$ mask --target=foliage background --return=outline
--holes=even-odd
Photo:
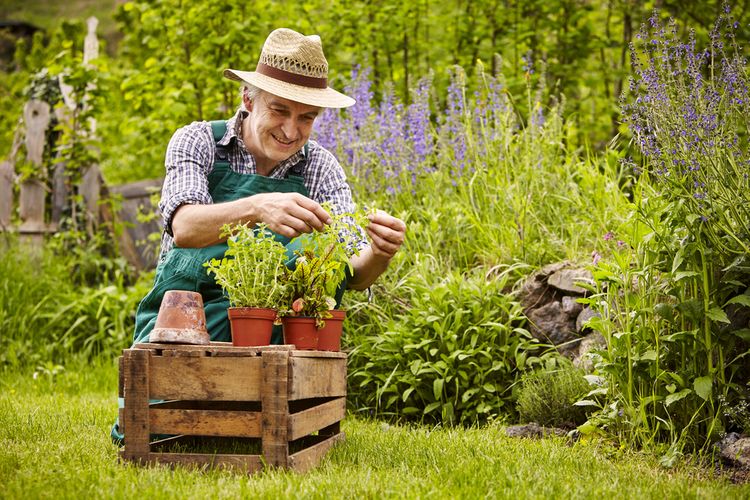
[[[512,291],[531,270],[554,260],[570,259],[587,265],[602,256],[598,288],[591,304],[623,285],[622,320],[599,325],[610,341],[598,364],[610,387],[589,395],[589,404],[601,406],[585,431],[611,432],[640,446],[665,442],[681,446],[705,447],[718,430],[743,429],[747,377],[706,391],[705,379],[718,373],[683,365],[674,384],[655,361],[663,332],[655,306],[663,301],[654,282],[671,288],[664,295],[691,300],[706,298],[699,280],[690,281],[691,290],[680,288],[679,267],[664,266],[661,249],[648,246],[669,228],[661,189],[632,166],[648,165],[621,120],[618,99],[631,73],[628,44],[654,7],[661,7],[659,18],[675,17],[676,37],[686,39],[691,26],[697,43],[708,42],[714,19],[722,12],[719,1],[687,2],[612,0],[393,2],[258,2],[164,0],[121,3],[104,26],[107,44],[98,61],[96,91],[86,112],[97,119],[97,153],[107,182],[114,184],[161,176],[164,149],[174,129],[191,121],[230,116],[239,101],[236,85],[219,77],[224,67],[252,68],[267,32],[281,25],[322,36],[332,71],[332,84],[358,97],[358,106],[342,114],[328,113],[319,119],[317,139],[336,152],[350,175],[356,198],[397,215],[409,224],[409,239],[387,273],[373,289],[374,303],[357,294],[349,294],[352,405],[367,413],[425,421],[470,423],[513,418],[523,370],[556,368],[556,353],[530,338]],[[71,244],[51,245],[40,261],[25,261],[11,241],[4,249],[4,302],[20,304],[3,318],[4,368],[40,365],[49,371],[76,353],[113,355],[128,342],[135,303],[149,283],[150,275],[134,276],[110,259],[96,260],[97,249],[75,253]],[[23,104],[37,86],[28,84],[58,74],[77,74],[84,31],[81,21],[39,22],[55,28],[18,47],[0,81],[0,152],[9,152]],[[714,325],[702,305],[696,314],[703,318],[704,336],[711,345]],[[33,1],[5,10],[38,19]],[[76,279],[73,270],[92,266],[102,280]],[[28,320],[28,303],[50,324],[45,328]],[[739,25],[745,26],[749,15],[743,3],[732,10]],[[671,419],[672,394],[683,394],[677,418]],[[605,242],[613,230],[628,246],[624,249]],[[720,366],[739,374],[742,355]],[[685,353],[692,351],[691,336],[675,338]],[[29,327],[46,332],[38,340],[26,337]],[[735,41],[747,42],[747,31],[739,29]],[[54,105],[60,96],[46,95]]]

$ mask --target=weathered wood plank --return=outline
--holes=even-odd
[[[289,400],[293,400],[320,397],[333,397],[346,396],[346,379],[347,367],[345,358],[333,358],[329,357],[319,358],[291,357],[289,361],[289,377],[290,383]]]
[[[23,112],[24,120],[26,131],[25,143],[28,161],[37,167],[41,167],[45,145],[46,133],[50,120],[50,107],[48,103],[40,100],[32,99],[25,104]]]
[[[261,375],[262,363],[259,357],[240,357],[236,358],[220,357],[174,357],[152,356],[149,369],[149,389],[152,399],[251,401],[260,400]]]
[[[330,448],[337,443],[345,440],[345,433],[339,433],[296,453],[292,454],[289,458],[289,468],[299,472],[306,472],[319,464],[322,458]]]
[[[241,437],[256,438],[261,437],[261,416],[260,412],[233,411],[174,409],[161,409],[152,407],[149,412],[151,433],[158,434],[175,434],[209,436]]]
[[[13,188],[15,175],[14,166],[11,161],[0,162],[0,231],[10,230],[11,217],[13,210]]]
[[[293,357],[301,357],[324,358],[347,358],[347,353],[339,351],[329,351],[307,350],[292,350],[290,354]]]
[[[288,437],[288,395],[289,355],[288,351],[267,351],[262,354],[263,370],[261,397],[262,411],[262,449],[264,458],[267,464],[272,467],[287,467],[289,454]]]
[[[345,417],[346,409],[346,397],[341,397],[325,403],[289,416],[288,427],[288,440],[295,440],[331,425],[341,420]]]
[[[118,397],[120,398],[124,397],[124,367],[123,358],[121,355],[118,359]]]
[[[148,413],[149,389],[148,377],[149,373],[149,351],[126,350],[123,355],[124,359],[123,366],[125,374],[124,381],[124,396],[125,402],[123,412],[122,427],[127,436],[124,452],[124,456],[131,460],[142,460],[147,458],[150,450],[149,441],[150,434]]]
[[[193,466],[221,467],[237,469],[250,473],[259,472],[262,468],[263,464],[259,455],[229,454],[200,454],[178,453],[149,453],[148,460],[153,463]]]

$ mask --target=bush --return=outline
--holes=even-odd
[[[0,368],[34,366],[48,362],[63,364],[75,355],[89,360],[97,355],[114,356],[131,343],[136,306],[150,286],[151,276],[147,274],[134,284],[129,283],[128,276],[116,259],[98,258],[91,248],[81,248],[79,253],[60,254],[55,252],[56,245],[49,245],[43,250],[32,251],[13,240],[0,241],[0,273],[3,277],[0,290]],[[99,276],[99,284],[90,285],[76,279],[84,280],[93,275]],[[79,275],[83,266],[88,272]]]
[[[584,371],[575,367],[570,362],[562,364],[559,368],[550,371],[538,370],[524,375],[518,397],[517,406],[521,422],[533,422],[544,426],[571,427],[583,424],[586,420],[586,408],[581,406],[574,406],[575,402],[581,399],[589,390],[589,385],[584,376]]]
[[[433,422],[470,424],[513,414],[517,382],[523,370],[541,365],[543,348],[524,328],[525,321],[520,305],[508,292],[507,274],[493,277],[476,272],[465,274],[455,271],[430,282],[429,263],[422,263],[421,267],[401,284],[401,291],[409,290],[410,304],[384,325],[383,331],[349,338],[354,347],[350,355],[350,399],[357,411],[397,418]]]

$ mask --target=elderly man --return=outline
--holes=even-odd
[[[207,277],[203,262],[222,256],[225,248],[219,229],[226,223],[265,223],[285,242],[303,233],[322,229],[331,219],[320,204],[331,201],[338,213],[351,212],[354,206],[343,169],[333,155],[309,138],[316,118],[323,108],[345,108],[355,101],[327,86],[328,65],[318,36],[305,36],[288,29],[277,29],[268,36],[254,72],[226,69],[223,76],[243,83],[242,106],[234,116],[225,122],[195,122],[178,130],[171,139],[166,154],[166,175],[160,205],[165,224],[160,259],[154,286],[139,306],[136,318],[135,342],[145,342],[154,325],[162,298],[167,289],[199,290],[204,297],[208,330],[213,340],[230,340],[226,310],[228,304],[215,283]],[[371,215],[366,231],[372,242],[362,239],[359,255],[352,257],[353,275],[347,284],[352,289],[366,289],[383,273],[405,239],[405,223],[381,211]],[[277,333],[273,341],[281,341]]]

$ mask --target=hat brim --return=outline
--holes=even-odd
[[[346,108],[355,104],[355,100],[331,88],[312,88],[289,83],[255,72],[251,72],[229,69],[225,69],[223,74],[226,78],[247,83],[267,92],[283,98],[309,105],[327,108]]]

